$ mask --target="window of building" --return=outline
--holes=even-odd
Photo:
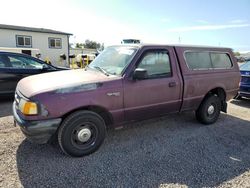
[[[189,69],[193,70],[197,70],[216,69],[225,69],[230,68],[232,67],[232,63],[228,54],[227,53],[213,52],[186,52],[185,54],[186,62],[187,64]]]
[[[141,68],[147,70],[148,77],[151,78],[157,78],[162,77],[171,76],[171,70],[169,56],[167,51],[160,50],[158,51],[146,52],[146,53],[143,57],[138,67],[139,68]]]
[[[61,39],[59,38],[49,38],[49,48],[56,48],[60,49],[62,46]]]
[[[32,37],[30,36],[16,35],[16,41],[17,47],[32,47]]]

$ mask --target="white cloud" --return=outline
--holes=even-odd
[[[207,25],[197,26],[181,27],[167,29],[167,32],[186,32],[193,31],[210,30],[220,30],[236,28],[249,27],[250,25],[250,24],[230,24],[226,25]]]
[[[160,21],[164,23],[169,23],[170,21],[170,19],[166,18],[162,18]]]
[[[88,7],[78,6],[76,2],[74,4],[70,1],[65,0],[61,0],[58,5],[58,1],[44,0],[38,4],[31,0],[24,0],[20,1],[16,0],[10,0],[6,1],[3,1],[1,5],[3,7],[11,7],[11,14],[9,9],[2,9],[0,13],[0,23],[3,24],[33,27],[52,29],[64,32],[68,32],[74,35],[70,38],[70,42],[83,42],[87,39],[94,40],[108,45],[115,44],[119,44],[123,38],[138,38],[143,40],[147,38],[146,34],[139,30],[136,26],[127,24],[126,25],[120,22],[113,20],[113,18],[109,18],[104,15],[101,17],[93,11],[88,9]],[[29,6],[27,10],[27,3]]]
[[[195,21],[201,24],[208,24],[209,22],[205,20],[197,20]]]
[[[244,19],[234,19],[236,20],[231,20],[230,23],[237,24],[247,23],[248,21]]]
[[[73,42],[83,42],[87,39],[105,43],[104,45],[119,44],[122,39],[127,38],[137,38],[146,43],[178,43],[178,37],[174,32],[178,31],[182,32],[200,30],[211,30],[226,29],[240,27],[248,27],[250,26],[249,22],[243,23],[231,23],[227,25],[212,25],[201,19],[196,22],[198,26],[173,28],[166,31],[173,32],[166,35],[166,32],[152,27],[149,23],[146,29],[140,24],[135,24],[122,23],[122,21],[104,14],[101,14],[89,6],[84,6],[83,1],[73,0],[60,0],[60,2],[51,0],[43,0],[36,3],[32,0],[8,0],[1,2],[1,7],[11,7],[11,10],[6,8],[0,11],[0,23],[2,24],[17,25],[31,27],[40,27],[57,30],[74,34],[70,41]],[[166,25],[176,24],[170,19],[163,16],[162,19],[156,20],[156,22],[166,23]],[[182,41],[185,42],[193,41],[193,39],[188,40],[188,37],[182,36]]]

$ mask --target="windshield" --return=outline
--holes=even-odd
[[[247,62],[240,66],[240,70],[243,70],[250,71],[250,61],[247,61]]]
[[[121,75],[122,71],[125,69],[132,59],[132,58],[137,50],[137,48],[136,47],[122,46],[118,46],[114,47],[109,47],[104,50],[89,66],[91,68],[99,70],[102,70],[102,72],[106,72],[108,74],[117,75]]]

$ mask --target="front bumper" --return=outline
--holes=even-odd
[[[26,137],[31,141],[36,143],[41,144],[47,143],[50,139],[56,132],[62,120],[61,118],[51,119],[47,120],[35,121],[30,121],[22,119],[18,114],[16,110],[15,104],[13,102],[13,108],[12,106],[13,112],[14,120],[16,124],[18,124],[21,130]]]
[[[245,92],[240,91],[239,90],[238,95],[242,97],[250,98],[250,92]]]
[[[249,84],[247,85],[241,84],[240,89],[238,93],[239,96],[250,98],[250,85]]]

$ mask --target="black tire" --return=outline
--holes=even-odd
[[[67,117],[63,122],[59,129],[58,134],[58,142],[63,152],[71,156],[76,157],[81,157],[90,154],[94,152],[100,147],[104,140],[106,135],[106,128],[105,123],[101,116],[96,113],[89,111],[76,111]]]
[[[209,125],[207,124],[212,124],[217,121],[218,118],[220,114],[221,108],[221,101],[219,97],[214,95],[210,95],[206,97],[200,105],[198,109],[196,111],[196,117],[198,121],[204,124]]]

